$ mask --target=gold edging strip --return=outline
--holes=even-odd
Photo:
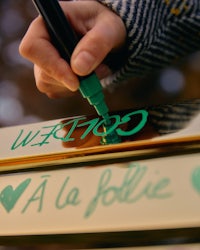
[[[154,140],[144,140],[132,142],[127,142],[119,144],[112,145],[98,146],[87,148],[80,148],[75,151],[71,152],[65,152],[33,156],[22,157],[2,160],[0,160],[0,172],[5,171],[9,171],[34,168],[38,167],[43,168],[48,166],[63,165],[75,164],[82,163],[98,162],[107,160],[127,158],[140,159],[145,159],[149,158],[160,157],[164,155],[173,155],[188,152],[200,152],[200,136],[191,136],[189,137],[184,137],[168,139]]]

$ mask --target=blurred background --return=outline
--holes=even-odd
[[[78,92],[65,99],[59,100],[50,100],[36,89],[33,74],[33,65],[21,57],[18,52],[18,46],[30,23],[37,14],[32,4],[31,0],[27,1],[21,0],[7,0],[0,2],[0,95],[0,127],[11,126],[72,116],[76,115],[93,114],[94,110],[89,105],[86,101],[81,98]],[[200,51],[190,55],[173,66],[152,74],[142,79],[130,79],[126,84],[121,86],[114,92],[105,91],[107,102],[110,110],[118,110],[130,108],[138,108],[146,106],[177,101],[180,100],[195,98],[200,98]]]

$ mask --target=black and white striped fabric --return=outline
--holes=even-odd
[[[136,76],[141,76],[150,71],[155,70],[170,64],[178,58],[200,49],[200,0],[97,0],[111,9],[121,17],[125,24],[127,31],[127,56],[126,61],[122,60],[117,71],[114,72],[113,75],[103,81],[103,85],[117,84],[128,78]]]
[[[167,134],[176,132],[186,127],[196,116],[200,114],[200,99],[192,99],[194,100],[190,100],[178,103],[171,104],[158,106],[150,108],[149,109],[149,121],[153,126],[156,131],[160,134]],[[200,122],[199,124],[199,129],[200,127]]]

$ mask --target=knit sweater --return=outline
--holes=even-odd
[[[121,17],[126,27],[127,33],[127,45],[126,58],[121,58],[118,62],[117,70],[114,71],[112,75],[103,81],[103,86],[119,83],[127,78],[144,75],[153,70],[159,69],[174,62],[175,60],[199,49],[200,49],[200,0],[97,0],[111,9]],[[110,66],[112,69],[112,60]]]
[[[153,126],[156,131],[160,134],[166,134],[173,133],[185,128],[191,123],[193,119],[200,115],[200,99],[192,99],[194,100],[190,100],[178,103],[171,104],[167,105],[163,105],[154,107],[151,107],[148,109],[149,113],[149,121]],[[200,125],[199,123],[199,127],[200,129]]]
[[[200,0],[97,0],[108,7],[121,17],[125,25],[127,32],[127,39],[126,50],[121,55],[120,60],[110,60],[109,65],[113,70],[113,74],[101,82],[105,86],[114,86],[122,81],[135,76],[142,76],[151,71],[159,69],[173,63],[176,60],[200,49]],[[200,111],[200,100],[196,99],[183,103],[170,105],[166,105],[149,109],[150,117],[150,121],[159,134],[163,134],[175,132],[185,127]],[[116,61],[118,61],[118,65],[116,67]]]

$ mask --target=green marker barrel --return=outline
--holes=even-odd
[[[94,107],[98,115],[102,117],[103,118],[105,122],[104,123],[103,128],[105,132],[112,126],[110,118],[108,112],[108,108],[105,102],[104,96],[101,84],[95,73],[92,73],[92,74],[86,77],[81,77],[80,80],[80,85],[79,89],[83,97],[87,99],[90,104]],[[117,131],[114,131],[108,135],[104,136],[101,141],[102,144],[111,144],[120,143],[121,141],[119,137],[116,132]]]

